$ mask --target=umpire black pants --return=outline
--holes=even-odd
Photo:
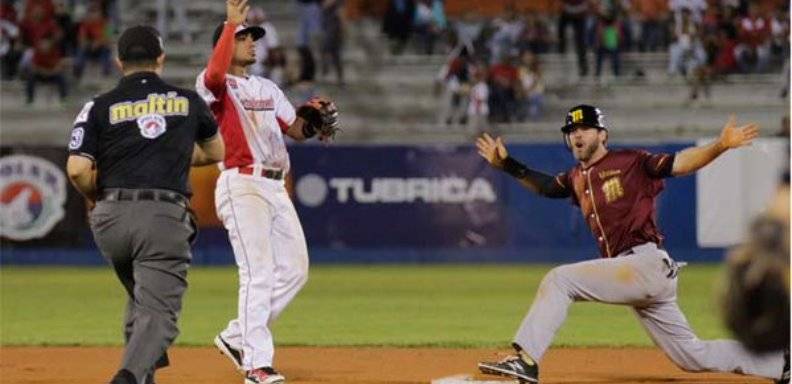
[[[121,367],[134,375],[139,384],[149,384],[155,369],[168,365],[167,350],[179,333],[177,322],[181,309],[182,298],[187,286],[187,272],[191,259],[190,243],[196,232],[191,216],[185,206],[169,202],[149,201],[99,201],[91,215],[90,221],[95,240],[101,252],[114,268],[117,276],[128,294],[128,302],[124,325],[124,332],[126,345]]]

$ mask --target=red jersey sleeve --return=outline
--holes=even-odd
[[[217,44],[214,48],[205,73],[204,84],[217,98],[225,89],[225,82],[226,74],[230,68],[233,54],[234,44],[234,36],[237,25],[232,23],[226,22]]]
[[[673,177],[672,172],[675,154],[661,153],[654,154],[644,151],[640,151],[639,154],[642,165],[646,173],[652,178],[662,178]]]

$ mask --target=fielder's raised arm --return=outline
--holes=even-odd
[[[727,150],[748,145],[759,135],[759,126],[755,123],[751,123],[738,127],[736,125],[736,117],[732,114],[723,128],[719,138],[711,143],[704,145],[690,148],[683,150],[676,154],[673,165],[672,174],[675,176],[680,176],[692,173],[704,167]]]
[[[225,90],[225,75],[231,69],[235,44],[235,36],[237,28],[245,22],[249,8],[246,0],[227,0],[227,18],[219,38],[216,42],[206,70],[204,81],[205,85],[216,97]]]

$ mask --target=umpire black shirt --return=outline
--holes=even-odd
[[[122,78],[116,88],[95,98],[86,104],[75,120],[69,145],[69,154],[85,156],[95,160],[98,173],[96,182],[99,193],[108,188],[154,188],[172,190],[187,196],[191,194],[188,182],[188,177],[194,143],[210,140],[217,134],[217,125],[205,102],[193,91],[169,85],[153,72],[138,72]]]

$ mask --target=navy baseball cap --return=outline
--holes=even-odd
[[[607,130],[603,112],[600,109],[590,105],[581,104],[570,109],[565,118],[565,125],[560,129],[565,135],[573,131],[575,127],[582,126],[591,127],[603,130]]]
[[[241,24],[236,27],[235,31],[235,35],[246,33],[250,33],[254,41],[258,40],[263,37],[266,33],[265,29],[259,26],[249,26],[245,24]],[[215,30],[213,36],[212,42],[214,47],[217,43],[222,33],[225,23],[225,22],[218,24]]]
[[[154,27],[139,25],[126,29],[121,35],[118,41],[117,47],[119,60],[124,61],[131,61],[152,60],[158,58],[164,51],[163,43],[160,34]]]

